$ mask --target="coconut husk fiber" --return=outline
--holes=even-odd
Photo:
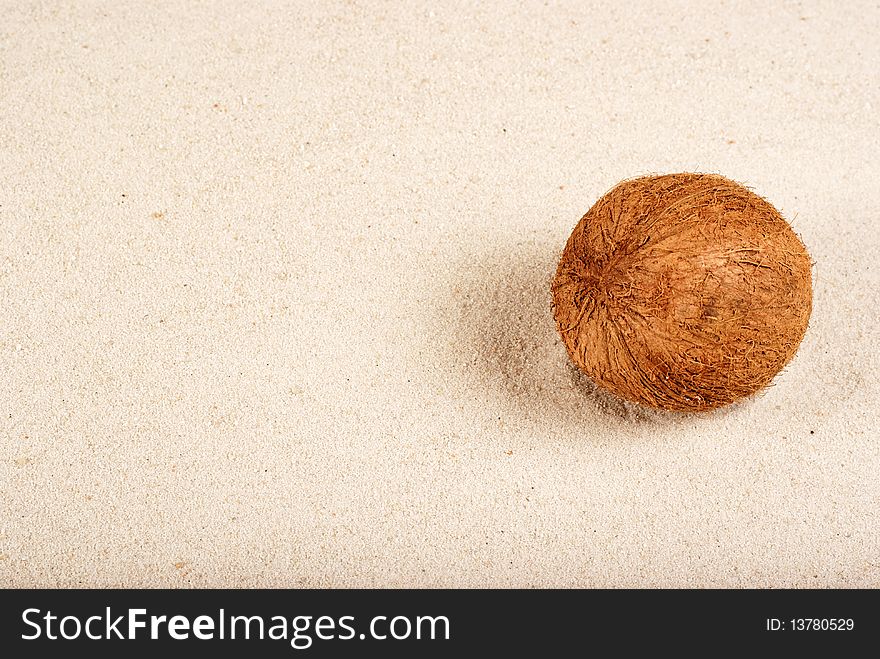
[[[792,359],[806,331],[812,307],[811,260],[799,237],[771,204],[743,186],[718,175],[682,173],[625,180],[601,198],[580,220],[567,242],[551,288],[556,324],[572,361],[596,383],[624,399],[655,408],[684,411],[702,411],[726,405],[758,392]]]

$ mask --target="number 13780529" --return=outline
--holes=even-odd
[[[852,631],[854,628],[854,620],[851,618],[795,618],[784,620],[776,618],[768,618],[766,621],[766,631]]]

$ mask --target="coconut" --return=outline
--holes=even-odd
[[[555,321],[571,360],[596,383],[624,399],[655,408],[684,411],[702,411],[729,404],[760,391],[792,359],[806,331],[812,307],[811,260],[802,242],[773,205],[743,186],[718,175],[682,173],[625,180],[602,197],[580,220],[567,242],[551,288]]]

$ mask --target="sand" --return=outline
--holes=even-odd
[[[576,3],[178,2],[5,2],[0,11],[0,584],[6,586],[880,586],[880,451],[878,411],[880,144],[880,10],[875,2],[757,3]],[[814,313],[798,356],[764,394],[732,408],[697,416],[651,413],[600,393],[571,366],[555,330],[549,304],[549,281],[569,231],[595,200],[623,177],[677,171],[718,172],[752,187],[791,220],[816,261]]]

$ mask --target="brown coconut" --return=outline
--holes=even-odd
[[[773,205],[737,183],[717,175],[683,173],[639,178],[622,182],[601,198],[578,223],[565,246],[552,287],[553,308],[558,329],[573,362],[598,384],[625,399],[656,408],[685,411],[703,411],[735,402],[764,388],[793,357],[805,333],[812,308],[811,261],[805,247]]]

